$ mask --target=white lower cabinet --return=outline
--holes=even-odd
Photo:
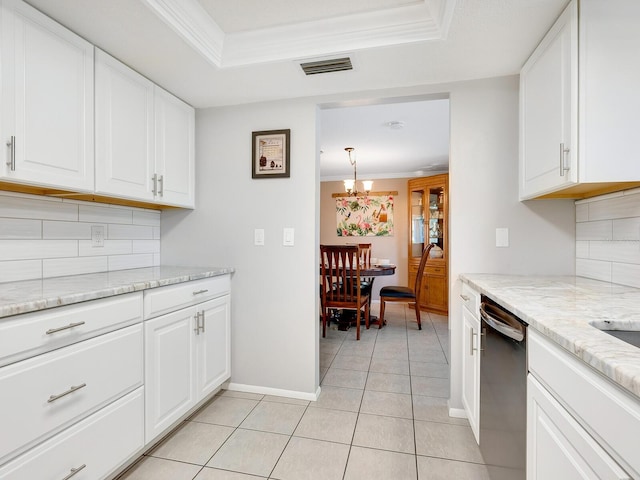
[[[529,372],[527,386],[527,480],[565,479],[640,479],[640,460],[637,437],[640,430],[640,401],[563,349],[530,327],[528,331],[528,350]]]
[[[480,323],[478,314],[480,295],[466,284],[463,284],[461,296],[463,301],[462,312],[462,402],[476,440],[479,441],[480,376]]]
[[[599,479],[631,479],[606,452],[576,421],[533,376],[529,374],[527,385],[527,446],[527,480],[546,480],[556,478],[564,480]]]
[[[117,466],[140,450],[144,445],[143,417],[144,401],[144,389],[141,387],[54,437],[0,468],[0,478],[4,480],[17,480],[49,478],[54,479],[68,478],[75,471],[74,479],[105,479]]]
[[[146,390],[145,411],[145,421],[146,443],[151,441],[166,430],[201,400],[218,388],[230,375],[230,295],[224,296],[145,321],[145,386]]]

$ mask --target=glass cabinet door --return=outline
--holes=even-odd
[[[410,236],[411,246],[410,253],[411,257],[420,258],[425,245],[425,237],[426,229],[424,205],[425,201],[425,189],[411,190],[411,209]]]
[[[428,215],[428,243],[433,244],[440,248],[442,253],[445,250],[444,245],[445,216],[444,207],[444,188],[441,186],[428,187],[429,214]],[[439,256],[439,252],[435,255],[431,255],[433,258]]]

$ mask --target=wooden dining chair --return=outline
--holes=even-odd
[[[322,286],[321,291],[322,297],[321,301],[323,333],[324,338],[326,334],[326,327],[329,316],[329,311],[333,309],[350,310],[356,310],[356,340],[360,339],[361,310],[364,308],[365,327],[369,329],[369,296],[361,284],[360,271],[360,249],[358,245],[321,245],[321,272]]]
[[[419,295],[421,288],[425,266],[429,257],[430,250],[433,248],[434,244],[428,244],[423,251],[417,273],[416,279],[413,288],[401,286],[385,286],[380,291],[380,308],[379,329],[384,323],[385,302],[403,302],[415,305],[416,318],[419,330],[422,330],[419,302]]]

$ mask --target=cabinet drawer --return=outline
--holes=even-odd
[[[4,480],[18,480],[43,478],[60,479],[67,478],[73,468],[84,466],[73,478],[82,479],[102,479],[144,447],[143,425],[144,405],[144,391],[141,387],[120,399],[12,461],[0,469],[0,478]]]
[[[477,319],[479,315],[480,294],[470,286],[466,283],[463,282],[460,296],[462,300],[462,303]]]
[[[0,464],[29,447],[41,441],[142,384],[143,374],[143,345],[142,324],[138,324],[1,368],[0,373],[0,422],[3,432],[11,432],[11,435],[0,435]]]
[[[148,290],[144,292],[144,315],[145,319],[151,318],[162,314],[167,313],[226,294],[230,292],[230,275],[219,276]]]
[[[437,275],[441,276],[445,275],[447,269],[443,266],[430,266],[426,265],[425,268],[424,273],[427,275]]]
[[[640,477],[640,457],[637,453],[637,435],[640,430],[640,402],[609,380],[563,349],[544,337],[532,328],[528,330],[528,346],[529,370],[539,381],[549,389],[558,400],[617,462],[635,478]]]
[[[0,320],[0,366],[2,366],[81,341],[138,322],[142,322],[142,291],[123,295],[16,316]]]

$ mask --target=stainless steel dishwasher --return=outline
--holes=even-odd
[[[491,300],[483,294],[480,309],[482,342],[481,346],[482,352],[480,367],[480,411],[479,434],[480,448],[489,473],[491,480],[524,480],[526,476],[526,387],[527,365],[526,347],[527,327],[526,323]]]

